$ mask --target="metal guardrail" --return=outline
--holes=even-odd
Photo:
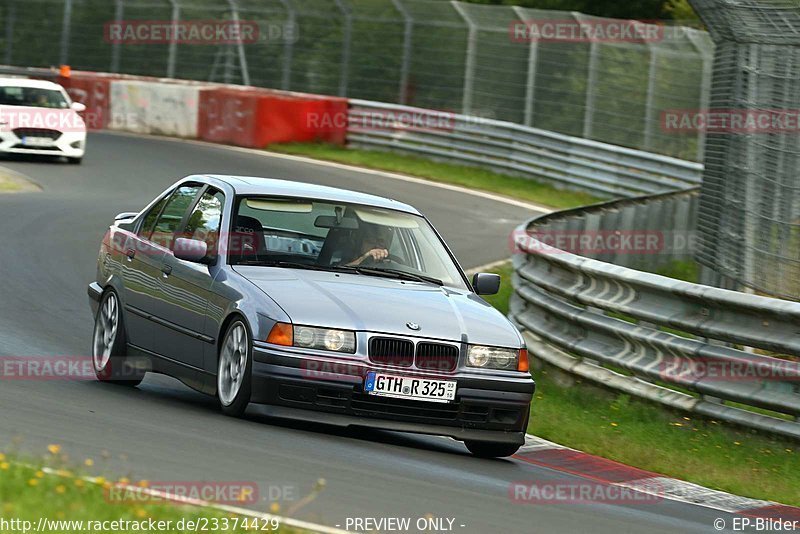
[[[800,357],[800,303],[791,302],[685,282],[600,261],[548,246],[544,237],[559,232],[590,232],[611,226],[625,233],[622,213],[632,213],[629,221],[641,221],[659,211],[675,218],[685,216],[686,200],[696,204],[697,190],[638,199],[620,200],[537,217],[519,227],[515,235],[514,288],[509,317],[524,331],[531,354],[569,373],[633,395],[705,416],[800,439],[800,362],[765,355],[769,353]]]
[[[488,168],[496,171],[551,183],[563,187],[582,190],[604,197],[632,196],[680,190],[699,185],[703,168],[702,164],[529,127],[513,123],[391,104],[351,99],[348,121],[348,144],[365,148],[386,149]]]

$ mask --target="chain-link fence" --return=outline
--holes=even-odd
[[[590,28],[620,22],[572,13],[434,0],[0,0],[0,42],[4,64],[31,66],[69,64],[78,69],[238,83],[305,92],[338,95],[478,115],[693,160],[701,160],[703,135],[664,133],[659,110],[702,107],[709,81],[713,45],[705,32],[676,26],[657,33],[657,38],[591,39],[580,37],[549,39],[518,37],[514,29],[524,20],[530,28],[547,21],[562,27],[583,24]],[[233,20],[253,22],[260,28],[258,40],[240,42],[189,44],[181,42],[138,43],[109,39],[108,24],[115,21],[202,21]]]
[[[697,259],[719,274],[747,287],[773,295],[796,299],[800,298],[800,127],[800,9],[795,1],[738,0],[734,3],[718,0],[691,0],[694,6],[708,25],[716,44],[713,85],[711,89],[710,114],[729,119],[727,124],[708,133],[698,226],[701,242]],[[744,121],[740,128],[734,122],[737,118]]]

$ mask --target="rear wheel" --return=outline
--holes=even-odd
[[[217,381],[217,395],[223,414],[237,417],[243,414],[249,402],[251,393],[252,367],[252,350],[249,332],[246,326],[242,320],[238,319],[232,322],[228,328],[219,353]]]
[[[475,456],[483,458],[495,458],[513,456],[521,446],[512,444],[502,443],[482,442],[466,441],[465,444],[468,450]]]
[[[131,386],[139,385],[144,377],[144,372],[136,369],[127,356],[127,343],[122,315],[117,294],[111,290],[106,292],[102,299],[96,315],[93,339],[93,365],[96,376],[101,381]]]

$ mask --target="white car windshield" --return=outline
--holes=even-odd
[[[30,87],[0,86],[0,105],[36,107],[56,109],[65,109],[69,107],[69,103],[61,91],[49,89]]]
[[[423,217],[399,211],[353,204],[260,197],[238,198],[229,248],[231,263],[280,266],[298,268],[351,271],[366,275],[381,276],[431,283],[466,289],[464,279],[442,242],[428,222]]]

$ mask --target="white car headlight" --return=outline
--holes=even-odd
[[[349,331],[294,325],[293,330],[293,345],[297,347],[351,353],[355,353],[355,332]]]
[[[470,367],[505,370],[518,370],[519,355],[520,351],[512,349],[484,346],[470,345],[468,349],[467,364]]]

